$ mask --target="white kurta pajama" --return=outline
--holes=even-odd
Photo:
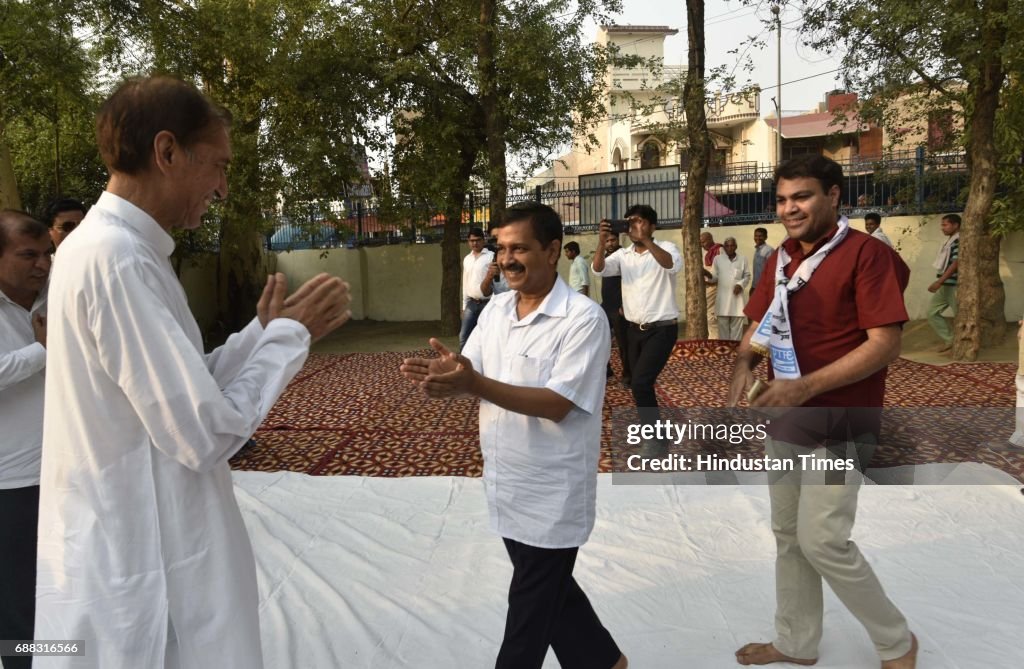
[[[737,341],[742,339],[745,321],[744,310],[747,298],[747,288],[750,284],[751,274],[747,259],[737,252],[731,260],[724,251],[714,258],[711,271],[712,278],[716,280],[718,288],[715,308],[719,326],[719,335],[721,339]],[[742,289],[737,295],[732,291],[737,285]]]
[[[308,355],[309,333],[299,322],[277,318],[264,330],[256,319],[211,355],[203,356],[201,335],[169,260],[174,241],[150,216],[124,200],[105,192],[73,235],[61,245],[51,282],[40,510],[36,639],[84,639],[85,657],[36,657],[36,667],[200,668],[262,667],[254,555],[234,496],[227,459],[249,438]]]

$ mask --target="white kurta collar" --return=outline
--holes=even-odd
[[[175,247],[174,239],[162,228],[152,216],[131,202],[108,191],[104,191],[94,206],[123,221],[134,230],[163,256],[170,256]]]

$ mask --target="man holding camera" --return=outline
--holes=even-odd
[[[627,325],[627,354],[631,369],[631,390],[642,422],[650,425],[660,418],[654,387],[654,382],[666,364],[677,339],[679,310],[676,303],[675,286],[677,273],[682,269],[682,258],[677,246],[671,242],[653,240],[657,219],[656,211],[648,205],[634,205],[627,210],[625,222],[603,220],[600,224],[600,247],[604,248],[609,239],[618,235],[615,224],[629,225],[625,231],[633,243],[605,257],[596,253],[591,268],[602,277],[621,276],[623,310]],[[651,443],[646,445],[642,455],[658,456],[664,449],[664,445]]]

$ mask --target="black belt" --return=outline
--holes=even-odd
[[[659,327],[663,327],[677,325],[677,319],[669,319],[660,321],[644,323],[636,323],[627,321],[627,325],[640,330],[641,331],[647,331]]]
[[[491,298],[486,298],[480,299],[469,297],[468,300],[474,303],[485,303]]]

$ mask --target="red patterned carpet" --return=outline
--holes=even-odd
[[[255,435],[259,446],[243,450],[231,461],[235,469],[267,471],[286,470],[318,475],[409,476],[480,476],[482,467],[478,444],[475,400],[427,401],[397,371],[403,356],[428,354],[427,350],[410,353],[312,355]],[[1024,481],[1024,458],[999,449],[1012,429],[1015,363],[952,364],[940,367],[899,360],[890,366],[887,393],[882,442],[872,466],[942,462],[984,462]],[[659,402],[666,407],[723,407],[732,367],[733,344],[717,342],[679,342],[658,382]],[[602,471],[610,471],[612,463],[611,411],[632,407],[630,392],[611,382],[606,391],[604,431],[602,441]],[[736,452],[755,454],[756,448],[743,447]]]

